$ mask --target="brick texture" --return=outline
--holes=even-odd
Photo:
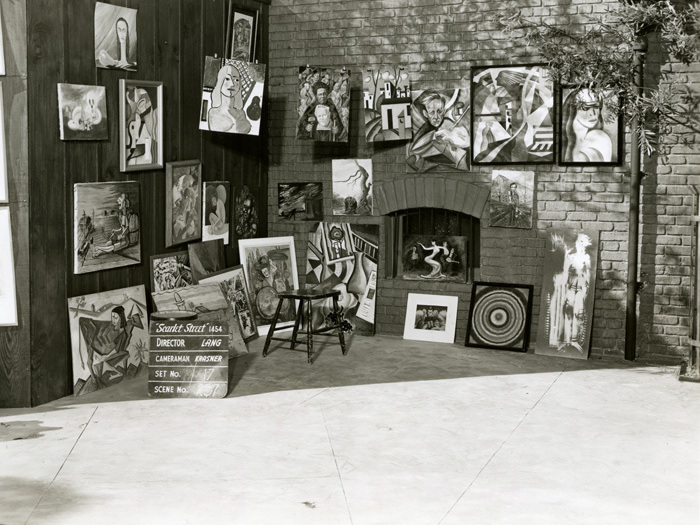
[[[581,24],[583,15],[601,13],[615,1],[500,0],[273,0],[270,10],[269,97],[270,102],[269,235],[295,235],[302,285],[309,223],[279,221],[277,213],[277,183],[291,181],[315,181],[324,182],[324,215],[332,221],[331,159],[336,158],[372,158],[375,184],[384,188],[375,195],[375,216],[363,219],[380,225],[380,243],[385,243],[382,222],[376,203],[388,208],[396,203],[396,181],[406,179],[405,142],[366,144],[362,122],[362,71],[374,65],[404,65],[414,89],[468,86],[471,66],[528,63],[540,61],[533,49],[518,44],[501,32],[497,18],[509,8],[519,7],[525,16],[558,25]],[[480,266],[476,279],[531,284],[535,287],[531,335],[534,340],[537,331],[546,229],[552,227],[600,229],[600,247],[591,348],[594,355],[624,355],[629,193],[629,134],[625,135],[625,162],[619,167],[522,166],[536,173],[535,216],[532,230],[490,228],[487,216],[481,222]],[[640,279],[644,283],[638,299],[638,356],[650,359],[678,359],[689,352],[693,227],[689,219],[695,210],[691,184],[700,185],[700,155],[696,147],[678,145],[670,148],[666,159],[646,162],[642,191],[642,219],[640,227]],[[346,144],[316,144],[295,139],[298,67],[304,65],[346,67],[351,71],[350,141]],[[459,295],[457,343],[465,339],[471,286],[448,283],[420,283],[384,278],[385,254],[381,253],[378,284],[377,333],[402,334],[408,292]],[[478,166],[467,172],[427,174],[400,187],[402,192],[413,187],[440,206],[463,207],[479,198],[476,192],[462,194],[466,185],[489,188],[492,167]],[[689,67],[663,61],[662,54],[648,53],[647,82],[650,86],[657,71],[676,71],[685,76],[685,83],[697,94],[700,90],[700,64]],[[413,203],[412,195],[402,193],[400,198]],[[694,144],[698,137],[689,134],[686,138]],[[436,190],[435,179],[445,180]]]

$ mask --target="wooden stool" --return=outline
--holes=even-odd
[[[343,356],[347,353],[344,336],[339,322],[335,324],[314,330],[311,328],[312,314],[312,301],[331,297],[333,301],[333,312],[340,313],[338,302],[340,291],[336,290],[325,291],[307,290],[296,290],[278,294],[279,301],[265,343],[262,356],[267,356],[269,346],[272,340],[291,342],[290,349],[294,349],[297,344],[303,343],[303,341],[296,342],[302,317],[306,316],[306,338],[308,363],[312,363],[313,347],[313,335],[333,336],[336,334],[326,333],[336,329]],[[274,337],[274,333],[284,299],[291,300],[299,300],[295,323],[291,339]],[[303,313],[306,306],[306,315]]]

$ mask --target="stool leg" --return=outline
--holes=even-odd
[[[312,327],[312,302],[309,298],[306,302],[307,302],[307,321],[306,326],[307,328],[306,332],[307,340],[307,360],[310,365],[312,363],[313,347],[313,343],[312,336],[313,332]]]
[[[271,324],[269,328],[262,355],[266,358],[268,351],[270,345],[278,318],[281,311],[282,305],[283,300],[279,298],[277,307]]]
[[[297,343],[296,343],[298,331],[303,317],[303,313],[304,301],[299,299],[299,304],[298,308],[294,327],[291,340],[291,344],[290,348],[293,350]]]
[[[339,341],[341,346],[342,354],[345,355],[347,354],[347,350],[345,344],[344,334],[341,328],[340,323],[337,328],[338,332]],[[337,314],[341,311],[340,310],[337,297],[333,297],[334,312]]]

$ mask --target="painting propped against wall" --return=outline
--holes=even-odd
[[[203,194],[202,219],[203,224],[202,237],[202,241],[221,239],[225,245],[229,244],[230,233],[228,213],[230,192],[230,183],[227,181],[217,181],[215,182],[204,182]]]
[[[166,197],[165,210],[166,220],[165,243],[166,247],[177,245],[199,239],[202,235],[201,208],[202,181],[201,172],[201,162],[197,160],[166,163],[165,184]]]
[[[593,309],[598,251],[599,230],[550,229],[547,233],[541,303],[536,347],[534,352],[537,354],[584,359],[588,357],[593,317]]]
[[[252,191],[248,186],[243,186],[237,190],[236,196],[234,213],[235,219],[235,231],[238,239],[249,239],[257,237],[259,233],[259,214],[256,193]]]
[[[194,282],[189,259],[189,255],[187,251],[181,251],[169,254],[155,255],[151,257],[151,288],[152,292],[159,292],[192,285]]]
[[[372,159],[332,159],[333,196],[333,215],[372,215],[373,207],[373,196]]]
[[[68,300],[68,310],[71,339],[74,395],[83,395],[118,383],[125,379],[132,378],[147,372],[149,341],[146,298],[144,285],[70,298]]]
[[[237,60],[216,58],[207,56],[205,60],[199,129],[219,132],[258,136],[260,132],[266,66]]]
[[[3,248],[0,252],[0,326],[17,326],[18,322],[14,260],[11,228],[10,209],[7,207],[0,207],[0,244]]]
[[[470,170],[470,127],[469,90],[465,88],[454,88],[456,89],[413,91],[413,102],[410,110],[413,130],[413,137],[406,147],[407,171],[411,173],[435,170],[445,171],[450,169],[464,171]]]
[[[278,185],[278,217],[283,220],[316,221],[322,220],[323,216],[323,187],[322,183],[311,182],[307,183],[282,183]]]
[[[459,298],[456,296],[434,295],[409,293],[407,298],[405,322],[403,337],[405,339],[446,343],[453,343],[455,338],[458,303]]]
[[[532,229],[534,203],[534,171],[517,171],[493,170],[490,198],[490,227],[502,227]]]
[[[349,135],[349,107],[350,99],[349,72],[346,68],[338,69],[326,68],[311,66],[300,66],[298,71],[299,87],[299,103],[297,109],[298,117],[296,138],[300,140],[310,140],[324,142],[347,142]]]
[[[344,316],[353,326],[355,331],[364,335],[374,335],[374,317],[376,298],[376,281],[379,253],[379,226],[372,224],[358,224],[321,222],[310,234],[307,246],[306,285],[311,288],[324,291],[337,290],[341,292],[339,304],[343,309]],[[318,328],[326,324],[326,316],[334,309],[331,298],[313,302],[313,311],[312,327]]]
[[[3,89],[3,83],[0,81],[0,203],[8,203],[9,199],[8,174],[7,165],[7,156],[5,130],[4,105],[2,102],[4,100]]]
[[[467,279],[467,256],[468,242],[467,237],[438,235],[416,235],[411,234],[403,236],[402,245],[402,276],[403,280],[452,282],[465,283]]]
[[[59,132],[61,140],[103,140],[108,139],[108,128],[106,94],[106,88],[102,86],[94,86],[58,83]]]
[[[96,67],[100,68],[136,71],[137,67],[137,10],[96,1],[94,16],[95,42],[95,57]]]
[[[119,123],[120,137],[120,171],[137,171],[159,169],[163,168],[163,83],[151,81],[119,79],[120,103],[120,119]]]
[[[412,101],[411,97],[409,77],[402,66],[386,66],[373,69],[367,69],[363,76],[365,132],[366,142],[392,141],[412,138],[411,105]]]
[[[473,162],[477,164],[515,164],[552,163],[554,159],[554,86],[544,67],[539,65],[472,68],[472,140]]]
[[[141,263],[140,215],[140,187],[138,182],[106,182],[102,183],[79,183],[74,185],[74,274],[80,274],[137,264]]]
[[[193,243],[188,244],[188,251],[193,278],[195,283],[199,283],[201,279],[222,270],[226,267],[225,262],[225,255],[223,241],[220,239]]]

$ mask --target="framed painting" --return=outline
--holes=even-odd
[[[622,152],[623,122],[619,115],[618,97],[610,92],[594,93],[587,89],[576,89],[569,87],[559,89],[561,113],[559,136],[559,164],[564,165],[579,165],[584,166],[617,165],[621,163]]]
[[[375,68],[368,68],[363,76],[363,85],[365,136],[367,142],[380,142],[410,139],[412,136],[411,97],[409,77],[402,66],[382,66]]]
[[[592,328],[598,250],[599,230],[576,230],[563,228],[548,230],[546,238],[542,293],[535,354],[566,357],[587,360]]]
[[[96,2],[94,14],[95,46],[95,62],[97,68],[116,69],[130,71],[137,71],[137,9],[133,9],[100,2]]]
[[[199,129],[203,130],[256,136],[260,134],[266,65],[237,60],[217,58],[206,56],[205,60]]]
[[[332,159],[333,200],[333,215],[372,215],[373,203],[372,188],[373,184],[372,173],[372,159]]]
[[[108,127],[106,96],[106,88],[101,86],[58,83],[59,132],[61,140],[108,140]]]
[[[74,274],[80,274],[137,264],[141,263],[140,210],[140,186],[138,182],[130,181],[126,182],[82,183],[74,184],[74,242],[73,246]]]
[[[167,163],[165,177],[166,198],[165,211],[166,218],[165,245],[168,247],[189,242],[200,239],[202,235],[201,211],[202,195],[201,161],[196,160]]]
[[[3,248],[0,252],[0,326],[17,326],[18,322],[14,257],[11,228],[10,209],[7,207],[0,207],[0,244]]]
[[[278,217],[283,220],[294,221],[294,220],[305,221],[319,221],[323,219],[323,183],[310,182],[308,183],[282,183],[278,184]]]
[[[473,283],[465,346],[520,351],[527,351],[529,340],[531,317],[533,286],[502,283],[493,283],[477,281]]]
[[[257,35],[259,18],[259,10],[247,9],[237,6],[234,1],[229,0],[228,7],[228,15],[226,41],[227,58],[248,62],[255,62],[256,54]]]
[[[519,66],[493,66],[472,68],[471,86],[472,128],[471,132],[473,164],[541,164],[554,162],[555,139],[554,84],[543,65],[523,65]]]
[[[188,244],[188,251],[194,283],[199,283],[199,280],[226,268],[223,240],[219,239],[214,240],[192,243]]]
[[[234,211],[235,223],[235,231],[237,239],[248,239],[257,237],[259,234],[259,213],[256,196],[260,191],[260,187],[251,189],[247,186],[243,186],[237,190],[236,195]]]
[[[194,282],[191,268],[190,266],[189,255],[187,251],[181,251],[172,253],[151,256],[151,292],[158,292],[192,285]]]
[[[339,69],[310,66],[302,66],[298,68],[299,102],[297,108],[297,126],[296,139],[301,140],[309,140],[323,142],[348,142],[349,133],[350,73],[346,68]]]
[[[412,139],[407,145],[406,152],[407,173],[421,173],[429,171],[469,171],[471,156],[470,147],[470,110],[469,89],[461,87],[447,90],[436,90],[432,89],[412,92],[413,100],[411,107]]]
[[[4,52],[3,21],[2,13],[0,11],[0,76],[6,75],[6,69]]]
[[[116,384],[123,380],[146,374],[148,367],[149,336],[145,288],[142,284],[134,287],[126,288],[69,298],[67,302],[71,341],[74,395],[79,396]]]
[[[494,227],[501,227],[531,229],[533,222],[535,173],[531,171],[510,171],[493,169],[492,174],[492,180],[490,198],[490,219],[489,226]]]
[[[230,198],[230,183],[227,181],[216,181],[212,182],[204,182],[203,187],[202,222],[203,226],[202,233],[202,241],[221,239],[225,245],[229,244],[230,235],[229,212],[228,213]]]
[[[467,283],[467,259],[468,237],[443,235],[425,235],[407,234],[402,238],[402,258],[401,262],[402,268],[401,272],[403,280],[420,281],[433,281]]]
[[[266,335],[278,305],[277,293],[284,291],[298,290],[299,286],[296,262],[296,256],[294,240],[294,236],[239,240],[239,254],[248,287],[255,322],[261,335]],[[295,306],[293,301],[284,300],[279,317],[277,327],[284,327],[293,325],[295,320]]]
[[[242,337],[246,343],[258,337],[258,332],[253,313],[253,311],[250,301],[250,297],[242,264],[216,273],[200,280],[200,284],[218,283],[224,295],[228,301],[238,321]]]
[[[408,293],[403,339],[443,343],[454,343],[458,305],[458,297],[451,296]]]
[[[163,168],[163,83],[154,81],[119,79],[119,99],[120,119],[119,123],[120,147],[120,172],[151,170]]]
[[[0,103],[0,199],[0,203],[9,203],[9,198],[7,156],[5,130],[4,108],[4,104]],[[0,81],[0,102],[3,102],[3,83]]]

